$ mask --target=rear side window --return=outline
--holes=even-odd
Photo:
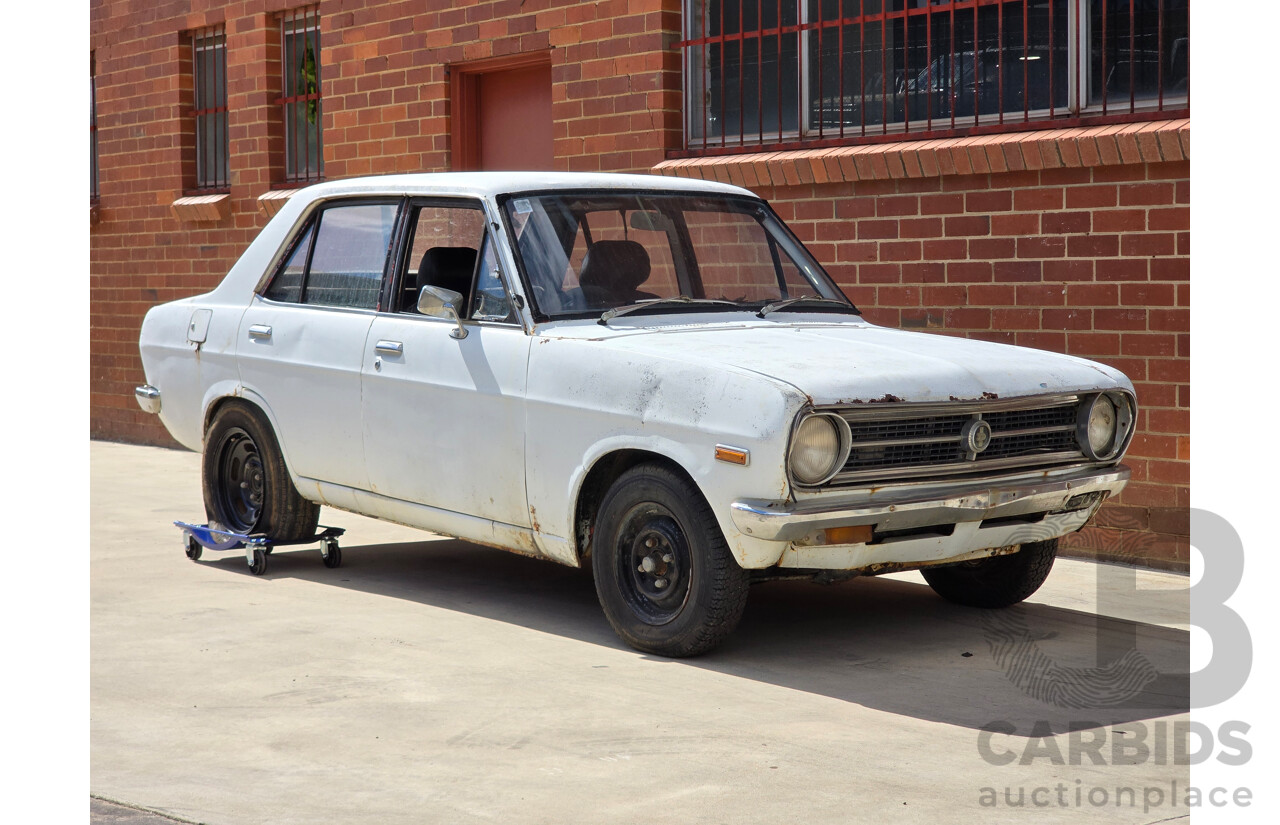
[[[350,308],[376,309],[395,225],[397,205],[393,203],[353,203],[330,206],[319,213],[308,226],[266,291],[265,297],[277,301]]]

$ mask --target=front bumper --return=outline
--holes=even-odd
[[[991,555],[1013,545],[1055,538],[1082,528],[1104,499],[1121,491],[1131,474],[1123,464],[1111,467],[1071,471],[1058,475],[961,482],[932,486],[923,491],[917,484],[896,489],[885,488],[834,499],[826,498],[795,502],[740,500],[731,503],[732,521],[743,534],[759,539],[789,543],[777,564],[787,567],[852,570],[871,567],[920,566]],[[825,544],[823,533],[827,528],[871,525],[874,536],[870,542],[855,544]]]

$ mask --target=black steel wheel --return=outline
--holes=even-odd
[[[641,650],[677,658],[705,653],[720,643],[736,626],[744,610],[749,580],[729,551],[712,513],[696,487],[677,471],[660,464],[644,464],[627,471],[613,484],[601,503],[593,539],[592,567],[599,600],[612,627],[626,643]]]
[[[1024,543],[1016,553],[985,558],[943,567],[925,567],[921,572],[926,581],[937,594],[951,601],[965,606],[993,609],[1007,607],[1025,600],[1039,589],[1051,571],[1058,547],[1058,538],[1040,542]]]
[[[621,567],[619,579],[620,593],[630,609],[646,624],[655,625],[667,624],[677,618],[688,599],[691,574],[691,561],[688,538],[672,512],[660,503],[646,501],[631,507],[623,516],[615,541]]]
[[[227,531],[245,534],[251,533],[257,525],[262,513],[265,495],[265,469],[259,448],[252,436],[240,427],[227,427],[216,446],[217,482],[213,491],[217,497],[217,508],[221,516],[220,522]]]
[[[194,537],[189,534],[185,536],[185,553],[187,558],[191,560],[196,561],[201,559],[203,547]]]
[[[340,567],[342,563],[341,549],[336,542],[328,543],[326,550],[323,556],[323,563],[326,568],[334,569]]]
[[[283,542],[307,540],[314,535],[320,506],[301,497],[291,480],[270,424],[259,409],[249,404],[234,401],[224,404],[214,415],[205,436],[202,470],[205,506],[209,522],[231,532],[264,535],[275,541]]]
[[[248,562],[249,568],[251,573],[256,576],[261,576],[266,572],[267,566],[267,555],[261,547],[255,547],[252,551],[252,560]]]

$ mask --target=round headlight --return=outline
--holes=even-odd
[[[1077,427],[1077,433],[1081,448],[1088,458],[1095,460],[1106,460],[1114,457],[1125,442],[1132,422],[1132,415],[1128,402],[1122,398],[1115,398],[1107,394],[1099,394],[1081,406]]]
[[[802,422],[796,430],[789,457],[790,468],[794,479],[800,484],[813,485],[823,483],[833,476],[843,464],[848,451],[849,437],[842,425],[842,420],[830,415],[811,415]]]

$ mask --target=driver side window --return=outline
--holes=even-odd
[[[410,224],[411,233],[407,255],[405,276],[401,281],[396,311],[416,314],[417,301],[423,286],[431,286],[459,293],[462,297],[461,316],[467,318],[469,301],[480,244],[485,232],[483,211],[477,206],[422,204],[414,206]]]

